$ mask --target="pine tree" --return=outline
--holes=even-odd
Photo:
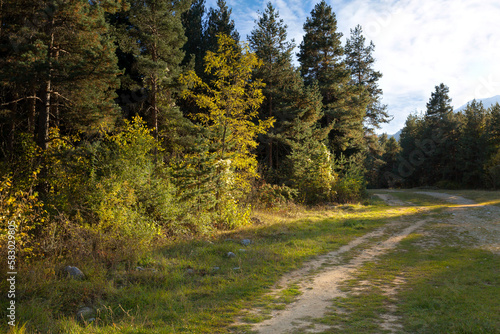
[[[427,108],[426,115],[430,117],[435,116],[439,116],[453,111],[453,107],[451,105],[452,100],[449,96],[449,88],[442,83],[440,85],[435,87],[435,91],[431,94],[431,98],[427,104]]]
[[[287,150],[285,144],[280,136],[285,130],[285,122],[290,121],[295,115],[296,111],[289,108],[295,104],[294,100],[301,89],[305,88],[301,84],[301,79],[297,74],[292,64],[292,53],[295,46],[292,42],[287,42],[286,25],[270,2],[267,7],[256,22],[256,26],[248,38],[250,47],[262,61],[263,65],[254,71],[254,78],[262,81],[265,85],[263,92],[265,98],[260,110],[260,119],[275,118],[276,120],[273,128],[263,136],[261,142],[266,146],[266,150],[264,162],[270,170],[278,168]]]
[[[8,60],[12,66],[2,69],[0,76],[2,81],[10,77],[17,85],[26,87],[21,96],[16,91],[12,96],[25,101],[29,99],[30,103],[23,106],[27,110],[27,129],[36,131],[37,143],[43,149],[48,147],[50,127],[59,126],[67,131],[72,129],[87,130],[113,124],[117,113],[114,101],[114,91],[118,84],[118,70],[114,44],[109,32],[109,27],[105,20],[105,10],[115,10],[111,2],[96,3],[83,0],[62,0],[60,1],[24,1],[22,13],[27,15],[26,20],[17,22],[12,28],[9,39],[12,50]]]
[[[418,148],[418,142],[420,142],[422,138],[423,118],[415,114],[410,114],[407,118],[404,126],[401,132],[400,140],[401,152],[397,175],[391,175],[390,177],[395,180],[401,180],[406,187],[412,187],[420,185],[421,164],[415,165],[415,160],[410,157],[421,149]]]
[[[498,102],[490,108],[487,130],[489,141],[489,145],[493,151],[497,151],[500,147],[500,104]]]
[[[210,51],[214,52],[218,50],[218,37],[221,33],[234,39],[237,44],[240,39],[239,34],[235,28],[235,24],[231,17],[232,10],[226,4],[225,0],[217,0],[217,9],[210,8],[208,15],[208,21],[205,29],[204,40],[205,51]],[[235,43],[235,47],[239,46]]]
[[[381,142],[382,148],[384,152],[380,159],[383,161],[383,166],[380,166],[379,173],[380,180],[379,181],[379,186],[384,187],[392,187],[400,184],[395,183],[396,180],[387,175],[396,175],[399,163],[399,155],[401,148],[399,144],[394,137],[387,139],[387,136],[385,142],[382,139]]]
[[[381,100],[383,92],[378,86],[378,82],[382,75],[379,71],[375,71],[373,68],[375,61],[373,54],[375,47],[372,41],[369,45],[365,45],[366,40],[362,33],[362,28],[359,24],[355,29],[351,29],[351,37],[347,40],[345,50],[347,65],[351,72],[353,84],[364,88],[368,94],[368,102],[365,119],[365,123],[369,132],[373,132],[374,128],[380,128],[380,123],[389,123],[390,117],[387,111],[387,105],[382,104]]]
[[[487,174],[488,185],[494,189],[500,189],[500,104],[497,103],[489,109],[489,115],[487,123],[487,130],[488,152],[488,160],[485,166],[486,176]]]
[[[358,87],[350,85],[351,75],[344,59],[344,50],[340,39],[343,35],[337,31],[337,21],[331,7],[323,0],[314,7],[304,26],[305,33],[298,57],[301,67],[301,73],[305,81],[309,85],[317,82],[323,98],[324,114],[323,126],[332,129],[329,134],[330,148],[337,154],[343,153],[349,156],[363,150],[363,119],[365,115],[366,105],[364,99],[360,99],[361,94]]]
[[[189,10],[182,14],[182,22],[187,40],[183,48],[185,55],[182,65],[187,65],[189,62],[194,60],[195,64],[195,70],[198,76],[202,76],[204,71],[203,66],[203,59],[205,50],[204,47],[204,41],[203,37],[204,33],[204,15],[206,10],[205,7],[205,0],[196,0],[193,1]]]
[[[456,174],[452,167],[455,163],[457,147],[457,139],[458,134],[451,104],[451,99],[448,97],[449,89],[445,84],[441,84],[435,87],[435,91],[432,93],[428,103],[421,134],[421,141],[425,141],[432,143],[430,147],[422,146],[425,157],[425,164],[426,170],[423,172],[422,181],[429,185],[434,185],[441,181],[452,181],[451,178],[456,178]]]
[[[475,100],[468,104],[463,113],[464,117],[464,123],[462,129],[459,143],[458,158],[458,162],[461,175],[461,180],[464,186],[477,188],[485,185],[485,172],[484,167],[487,161],[487,149],[488,145],[486,129],[487,119],[487,112],[482,103]]]
[[[181,20],[182,14],[188,9],[189,3],[184,0],[167,1],[163,0],[132,0],[129,13],[130,25],[127,30],[129,38],[137,43],[130,46],[133,53],[137,60],[137,68],[142,78],[143,85],[147,90],[147,107],[146,112],[149,116],[149,123],[157,140],[159,135],[160,126],[169,110],[161,110],[159,99],[161,97],[163,106],[170,109],[175,105],[176,95],[181,89],[178,80],[182,70],[180,64],[184,58],[184,53],[182,49],[186,40]]]

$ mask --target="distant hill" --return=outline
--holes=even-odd
[[[484,107],[487,108],[491,107],[491,106],[497,104],[495,103],[500,103],[500,95],[498,95],[493,97],[481,99],[476,99],[477,102],[482,102]],[[473,101],[470,101],[457,109],[455,109],[455,112],[458,112],[462,111],[466,108],[468,104],[472,102]]]
[[[394,137],[397,140],[395,141],[399,141],[401,133],[402,133],[402,130],[399,130],[399,131],[392,135],[388,135],[388,138]]]

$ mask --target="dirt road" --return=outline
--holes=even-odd
[[[484,206],[462,197],[436,192],[418,192],[423,195],[435,197],[453,204],[438,222],[427,217],[428,207],[418,207],[419,213],[418,219],[406,220],[402,218],[357,239],[335,251],[322,256],[308,263],[304,267],[285,276],[278,285],[283,289],[293,283],[300,287],[301,294],[296,301],[288,305],[284,310],[274,311],[269,319],[254,325],[252,330],[258,333],[305,333],[324,332],[332,329],[311,320],[322,318],[329,309],[331,313],[332,300],[338,297],[343,297],[352,292],[343,292],[339,288],[342,283],[353,277],[360,267],[366,263],[377,261],[380,256],[393,250],[400,241],[416,231],[429,234],[433,230],[425,229],[425,224],[445,224],[449,227],[449,231],[472,238],[476,246],[500,254],[500,208],[493,206]],[[392,311],[380,318],[380,325],[383,330],[396,333],[401,327],[394,305]],[[389,193],[374,194],[384,200],[388,204],[395,207],[415,206],[413,203],[406,203]],[[383,289],[387,295],[397,295],[398,278],[390,285]],[[275,296],[279,294],[280,289],[276,289],[270,293]],[[432,243],[432,235],[427,239]]]

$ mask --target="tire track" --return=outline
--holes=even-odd
[[[260,334],[291,333],[295,331],[315,331],[311,327],[312,319],[323,317],[332,303],[332,299],[347,296],[339,288],[341,282],[351,278],[354,273],[364,264],[377,258],[397,246],[399,242],[429,221],[425,219],[412,224],[399,221],[389,224],[375,231],[354,240],[338,250],[327,254],[309,263],[302,268],[287,275],[280,283],[282,285],[300,278],[305,278],[299,284],[302,293],[295,302],[289,305],[283,310],[272,312],[271,318],[253,326],[253,330]],[[372,238],[383,236],[387,230],[395,230],[385,241],[370,245],[364,250],[346,263],[338,263],[339,255],[367,242]],[[327,264],[329,260],[337,263],[307,278],[307,274],[312,270],[320,268],[322,264]],[[271,292],[271,296],[277,294],[279,290]]]

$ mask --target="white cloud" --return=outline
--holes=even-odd
[[[339,28],[346,38],[350,35],[350,30],[358,24],[362,25],[367,39],[373,41],[375,45],[376,69],[382,72],[384,76],[380,81],[380,85],[384,92],[384,101],[395,118],[393,122],[382,129],[392,134],[402,127],[409,112],[423,110],[435,86],[442,82],[449,86],[454,107],[459,107],[471,99],[489,97],[500,94],[500,31],[498,21],[500,14],[500,2],[496,0],[358,0],[327,0],[336,14]],[[272,1],[287,25],[289,39],[294,38],[297,45],[302,41],[303,25],[317,1],[281,0]],[[264,11],[267,0],[248,1],[238,0],[227,0],[228,5],[233,8],[233,17],[241,37],[244,41],[254,26],[254,20],[258,17],[257,10]],[[208,0],[207,8],[216,4],[216,0]]]
[[[500,3],[495,0],[421,0],[391,1],[358,1],[349,2],[338,11],[339,29],[345,31],[359,23],[363,26],[368,39],[373,40],[376,47],[375,55],[377,59],[376,67],[385,75],[379,82],[385,93],[385,100],[395,117],[395,121],[383,129],[390,133],[397,131],[405,121],[408,112],[425,109],[425,105],[436,85],[442,82],[449,86],[454,106],[458,107],[474,98],[490,97],[500,93],[500,33],[497,29],[500,15]]]

